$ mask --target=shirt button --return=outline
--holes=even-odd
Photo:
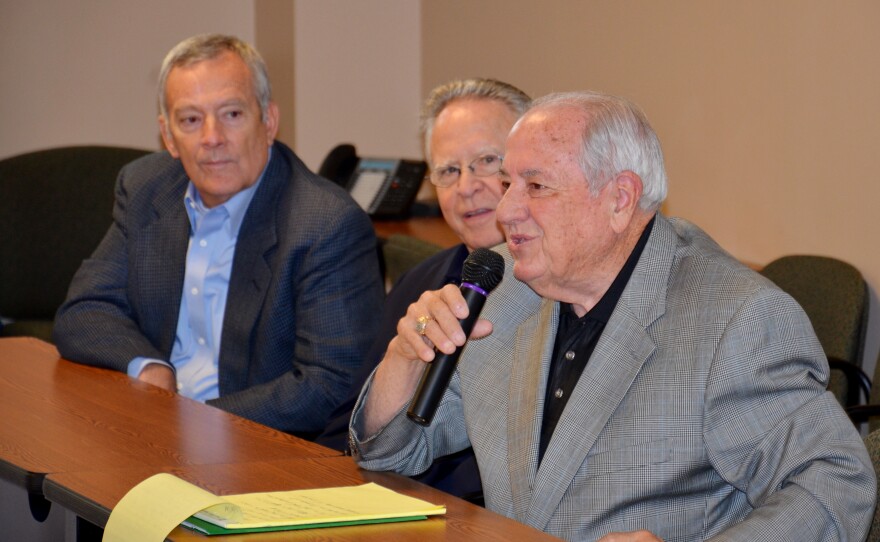
[[[191,294],[194,295],[198,295],[199,291],[198,288],[194,287],[191,290]]]
[[[202,247],[206,247],[207,245],[207,241],[204,239],[203,239],[199,241],[199,245]]]
[[[563,389],[559,388],[555,390],[554,396],[558,399],[559,399],[563,397],[564,395]]]
[[[575,353],[574,351],[567,351],[565,354],[565,359],[569,361],[573,360],[574,359],[576,354]]]
[[[197,339],[197,341],[199,345],[204,346],[206,343],[205,339],[201,337]]]

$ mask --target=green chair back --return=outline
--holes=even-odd
[[[861,367],[864,351],[869,302],[867,285],[861,273],[849,263],[830,257],[807,255],[790,255],[774,260],[762,269],[761,273],[793,297],[804,309],[827,356],[837,358]],[[858,401],[858,388],[853,384],[848,384],[840,371],[834,370],[829,388],[845,406]]]
[[[82,261],[92,253],[111,224],[115,179],[123,165],[152,151],[136,149],[102,146],[74,146],[35,151],[0,160],[0,284],[0,317],[15,321],[0,328],[0,336],[28,335],[50,340],[54,313],[64,300],[71,278]]]
[[[424,260],[442,250],[442,247],[433,243],[403,234],[392,234],[382,242],[382,255],[384,266],[386,285],[390,286],[394,284],[402,274]]]

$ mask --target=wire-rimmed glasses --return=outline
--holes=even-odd
[[[503,157],[496,154],[486,154],[478,157],[468,164],[467,168],[477,177],[485,177],[493,175],[499,172],[502,165]],[[447,165],[438,168],[431,171],[429,178],[430,182],[438,187],[449,187],[455,184],[461,176],[462,170],[460,166],[456,165]]]

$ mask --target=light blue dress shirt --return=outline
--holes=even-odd
[[[175,340],[172,350],[170,364],[175,369],[178,393],[202,402],[219,396],[218,366],[223,320],[237,237],[247,209],[262,179],[262,174],[254,185],[238,193],[224,203],[213,208],[206,208],[192,182],[188,185],[184,200],[191,229],[186,261],[185,276]],[[136,378],[147,364],[154,363],[169,365],[166,361],[142,357],[138,357],[129,362],[128,375]]]

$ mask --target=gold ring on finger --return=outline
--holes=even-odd
[[[416,329],[417,333],[422,336],[425,336],[428,323],[434,319],[429,316],[423,315],[417,318]]]

